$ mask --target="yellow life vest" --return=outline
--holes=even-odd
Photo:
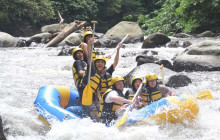
[[[163,96],[160,90],[159,89],[159,84],[154,88],[153,89],[149,89],[149,87],[146,87],[146,84],[144,84],[142,90],[141,96],[142,100],[141,99],[142,103],[142,106],[145,106],[149,104],[162,98]]]
[[[115,111],[120,108],[123,104],[124,103],[116,103],[114,102],[110,103],[106,103],[105,100],[106,96],[112,91],[113,91],[113,89],[109,89],[103,94],[101,102],[98,116],[103,119],[111,121],[112,119],[116,119],[118,117],[115,115]],[[116,91],[120,97],[124,97],[123,93]]]
[[[78,88],[82,82],[83,76],[79,76],[74,66],[74,65],[76,61],[75,61],[72,66],[73,77],[74,81],[76,87]],[[86,71],[87,67],[87,66],[85,66],[84,68]]]
[[[98,90],[101,80],[101,76],[100,75],[96,73],[94,76],[91,76],[90,81],[90,85],[92,89],[92,92],[93,94],[96,93],[97,89]]]
[[[103,77],[105,78],[102,78],[101,89],[101,96],[110,88],[112,88],[112,83],[111,85],[112,78],[110,74],[109,73],[105,73],[107,74]]]

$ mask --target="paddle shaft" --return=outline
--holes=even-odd
[[[163,63],[160,67],[161,70],[162,82],[164,86],[164,81],[163,68]]]
[[[92,52],[94,47],[93,43],[91,46],[90,55],[90,60],[89,67],[88,78],[88,82],[87,82],[89,85],[90,81],[91,74],[92,60]],[[95,24],[97,23],[93,22],[93,33],[92,37],[94,37],[95,31]]]
[[[125,123],[127,116],[128,112],[131,108],[134,103],[130,105],[129,105],[127,109],[126,107],[126,110],[118,122],[117,127],[118,127]],[[134,101],[140,91],[140,90],[142,86],[142,84],[141,84],[135,94],[132,100],[132,103]]]
[[[128,33],[122,40],[120,43],[123,43],[125,40],[129,35]],[[119,47],[120,46],[117,46],[110,56],[112,56],[116,51]]]

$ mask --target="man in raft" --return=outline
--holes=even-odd
[[[141,98],[141,102],[143,107],[150,104],[151,103],[160,99],[167,96],[175,96],[176,94],[171,90],[167,87],[163,85],[159,85],[158,78],[158,76],[154,73],[150,73],[152,74],[147,74],[146,77],[146,84],[143,84],[142,86],[142,90],[141,88],[142,92],[140,94]]]
[[[75,60],[75,61],[72,66],[73,77],[75,85],[77,88],[78,90],[79,88],[79,87],[82,82],[83,76],[85,75],[86,67],[87,69],[87,64],[84,60],[84,56],[83,51],[81,48],[74,48],[72,52],[73,57]]]
[[[125,97],[123,93],[124,87],[124,78],[119,76],[120,77],[113,77],[112,80],[112,89],[109,89],[103,94],[100,107],[99,117],[101,118],[102,122],[107,124],[108,125],[112,125],[110,124],[115,122],[113,121],[118,118],[118,117],[127,105],[127,104],[131,104],[132,102],[131,100],[125,99]]]

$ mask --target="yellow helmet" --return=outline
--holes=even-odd
[[[131,82],[132,86],[133,84],[133,82],[138,79],[142,81],[141,82],[143,81],[141,77],[132,77]]]
[[[75,60],[77,59],[75,55],[78,51],[82,51],[82,52],[84,51],[80,48],[74,48],[72,51],[72,55]]]
[[[120,76],[115,76],[117,77],[112,77],[111,85],[112,84],[113,86],[116,82],[120,81],[123,81],[124,83],[124,78]]]
[[[106,58],[102,55],[97,55],[94,59],[94,63],[98,60],[103,60],[106,64]]]
[[[85,41],[85,37],[88,35],[93,35],[93,32],[91,31],[86,31],[85,33],[84,31],[83,38],[84,43]]]
[[[154,73],[149,73],[151,74],[147,74],[146,77],[146,81],[149,81],[154,79],[158,79],[158,76]]]

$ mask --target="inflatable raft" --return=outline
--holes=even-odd
[[[44,86],[40,88],[34,104],[38,112],[40,119],[47,122],[50,122],[55,119],[60,121],[79,118],[82,118],[85,114],[81,106],[77,106],[79,96],[77,91],[71,88],[63,86]],[[178,96],[170,96],[159,100],[139,110],[135,110],[129,113],[126,122],[128,124],[132,124],[137,123],[149,118],[155,120],[159,123],[169,122],[174,123],[181,122],[184,120],[193,120],[197,116],[199,109],[197,103],[197,99],[192,96],[186,94]]]
[[[170,96],[159,100],[139,110],[136,110],[129,113],[127,118],[126,123],[132,124],[137,123],[141,121],[149,118],[154,120],[158,123],[163,123],[167,122],[174,123],[182,122],[184,120],[191,120],[195,119],[198,113],[199,109],[196,98],[190,95],[182,94],[184,95],[176,96]]]
[[[81,118],[84,112],[83,111],[82,107],[77,105],[79,96],[77,91],[71,88],[70,88],[63,86],[44,86],[40,88],[37,96],[35,100],[34,104],[38,112],[39,116],[39,118],[43,120],[44,121],[49,121],[49,122],[55,119],[60,121],[72,119]]]

